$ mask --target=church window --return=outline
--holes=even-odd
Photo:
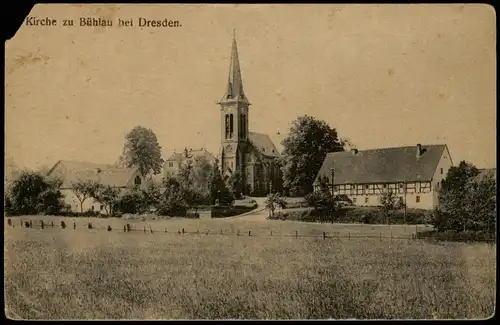
[[[233,114],[230,114],[229,123],[229,137],[232,138],[234,129],[233,120]]]
[[[229,120],[229,115],[226,114],[225,117],[225,134],[226,140],[229,136],[229,131],[230,127]]]
[[[139,185],[141,185],[141,178],[138,176],[136,176],[134,182],[134,184],[138,186]]]
[[[169,162],[169,167],[173,167],[173,162]]]

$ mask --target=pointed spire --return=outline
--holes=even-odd
[[[235,33],[235,29],[233,29],[233,39],[231,56],[228,80],[227,91],[223,99],[224,100],[238,100],[242,101],[247,102],[247,98],[244,94],[240,67],[237,46],[236,38]]]

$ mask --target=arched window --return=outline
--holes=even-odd
[[[242,114],[242,136],[244,139],[247,135],[246,134],[246,118],[245,114]]]
[[[225,116],[225,138],[227,139],[229,136],[229,116],[227,113]]]
[[[233,136],[234,127],[233,122],[234,122],[233,119],[233,114],[230,114],[230,118],[229,120],[230,124],[229,131],[230,136],[228,137],[232,138]]]
[[[134,180],[134,184],[137,186],[140,186],[141,184],[141,180],[140,176],[136,176]]]

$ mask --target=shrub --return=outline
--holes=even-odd
[[[254,209],[254,207],[242,206],[213,206],[211,209],[211,218],[221,218],[234,216],[245,213]]]
[[[430,239],[440,241],[448,241],[471,242],[490,242],[495,241],[496,237],[494,234],[489,234],[488,232],[476,231],[461,231],[449,230],[443,231],[432,230],[428,231],[417,232],[417,238],[424,239]]]

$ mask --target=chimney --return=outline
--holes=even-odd
[[[101,173],[102,169],[101,171],[101,168],[97,168],[96,171],[97,174]]]
[[[422,154],[422,148],[421,144],[417,144],[416,148],[417,148],[416,156],[417,158],[421,156]]]
[[[358,149],[353,148],[352,150],[351,148],[351,151],[352,155],[356,155],[358,153]]]

